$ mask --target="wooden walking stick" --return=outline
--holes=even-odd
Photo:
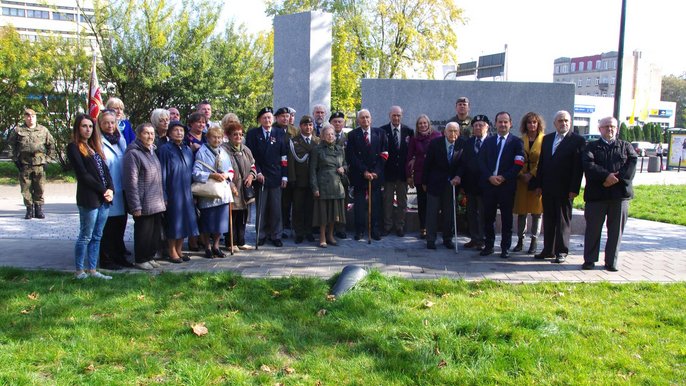
[[[456,197],[456,189],[455,185],[452,186],[453,208],[453,215],[454,235],[455,239],[454,246],[455,252],[457,255],[458,251],[457,229],[456,212],[456,204],[457,206]]]
[[[232,202],[230,202],[229,205],[229,222],[230,228],[229,228],[230,248],[230,255],[234,255],[233,232],[232,209]]]
[[[371,244],[372,222],[372,181],[370,178],[368,181],[368,193],[367,191],[368,197],[368,244]]]
[[[256,219],[255,223],[256,229],[256,241],[255,250],[258,250],[259,246],[259,229],[262,221],[261,218],[262,201],[264,200],[264,183],[262,183],[260,189],[260,193],[258,197],[257,198]]]

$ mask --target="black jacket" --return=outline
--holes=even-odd
[[[105,180],[106,184],[103,184],[98,171],[95,159],[91,156],[83,156],[80,152],[77,145],[73,142],[68,144],[67,149],[67,154],[71,164],[74,169],[77,181],[76,202],[78,206],[89,208],[99,208],[105,201],[103,195],[108,188],[114,192],[114,187],[110,173],[104,159],[102,165],[105,176]]]
[[[609,200],[628,200],[633,198],[633,190],[632,181],[634,177],[637,163],[637,155],[633,147],[629,142],[617,139],[610,145],[602,139],[587,144],[582,156],[582,163],[586,178],[586,185],[583,198],[587,202]],[[607,188],[602,185],[608,175],[619,171],[618,177],[619,182]]]
[[[465,141],[459,136],[454,144],[453,155],[449,162],[445,137],[439,137],[432,140],[427,150],[423,173],[423,184],[427,188],[426,192],[439,197],[449,185],[451,179],[462,174],[462,164]]]
[[[567,198],[570,192],[578,194],[580,190],[580,186],[583,174],[581,162],[581,154],[584,148],[585,140],[580,136],[572,132],[568,133],[559,144],[554,154],[552,154],[552,148],[557,132],[553,132],[545,135],[541,146],[541,150],[535,183],[538,187],[542,189],[542,194],[547,197]]]
[[[413,136],[413,131],[407,126],[402,123],[399,131],[400,137],[400,148],[398,149],[393,141],[393,135],[390,123],[380,127],[380,128],[386,132],[387,138],[389,157],[385,164],[384,180],[392,182],[397,181],[405,182],[406,178],[406,172],[405,167],[407,159],[408,147],[410,138]]]

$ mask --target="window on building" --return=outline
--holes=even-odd
[[[2,15],[4,16],[25,17],[25,10],[23,9],[14,8],[6,7],[2,7]]]
[[[609,62],[606,60],[605,62],[604,60],[603,66],[604,70],[608,70],[609,66]]]
[[[48,19],[50,18],[49,13],[48,11],[34,10],[29,9],[28,11],[27,9],[27,17],[31,18],[44,19]]]
[[[70,13],[67,13],[53,12],[53,20],[70,21],[75,21],[75,15]]]
[[[584,71],[584,62],[579,62],[579,71],[582,72]]]
[[[608,79],[607,77],[603,77],[601,81],[602,84],[608,84]]]
[[[583,79],[578,79],[577,86],[578,87],[582,87],[583,85]]]
[[[601,61],[599,60],[597,60],[595,64],[595,66],[596,70],[602,69],[601,68]]]
[[[596,77],[595,80],[595,85],[598,86],[600,82],[600,78],[598,77]]]
[[[80,15],[80,22],[84,23],[87,22],[91,22],[93,19],[93,15]]]
[[[586,80],[586,86],[590,86],[591,84],[591,79],[589,76]]]
[[[612,76],[610,79],[610,85],[614,85],[615,83],[615,76]]]
[[[571,72],[575,72],[576,70],[576,63],[571,63]]]
[[[587,63],[587,70],[590,71],[593,69],[592,65],[592,61],[589,60]]]
[[[613,70],[617,68],[617,61],[616,59],[612,61],[612,68]]]
[[[607,93],[605,92],[603,92],[602,95],[602,97],[607,97]]]

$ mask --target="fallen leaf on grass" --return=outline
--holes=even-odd
[[[445,298],[444,299],[449,297],[450,295],[450,293],[443,293],[441,296],[441,298]]]
[[[96,370],[94,365],[92,363],[90,364],[84,369],[86,373],[87,372],[90,373],[95,371]]]
[[[434,303],[428,300],[427,300],[423,303],[423,307],[426,308],[430,308],[434,306]]]
[[[440,355],[441,353],[438,347],[435,347],[434,350],[434,354],[436,355]]]
[[[178,298],[184,295],[184,293],[182,292],[178,292],[172,295],[173,298]]]
[[[198,323],[191,325],[192,330],[195,335],[199,336],[203,336],[207,334],[208,334],[208,330],[204,322],[202,323]]]
[[[145,295],[143,294],[141,294],[137,296],[138,300],[142,301],[143,300],[145,299]]]
[[[319,317],[322,317],[326,315],[327,314],[327,310],[325,309],[320,309],[317,313],[316,315]]]
[[[270,367],[266,365],[264,365],[264,364],[260,366],[260,370],[267,373],[271,373],[272,371]]]
[[[332,302],[336,300],[336,296],[332,294],[330,294],[326,296],[326,300]]]
[[[285,384],[283,383],[275,383],[274,386],[285,386]]]
[[[322,386],[322,382],[319,380],[318,379],[315,383],[315,386]]]
[[[447,362],[443,359],[438,363],[438,367],[441,368],[445,367],[447,366]]]
[[[20,313],[25,315],[30,313],[35,309],[35,305],[28,308],[29,309],[24,309],[20,311]]]
[[[469,294],[470,297],[475,297],[483,294],[485,292],[482,290],[476,290],[478,291],[474,291]]]
[[[554,294],[554,297],[561,297],[565,296],[565,293],[563,292],[558,292]]]
[[[272,291],[272,297],[275,298],[280,296],[280,292],[278,291],[274,291],[276,290]]]
[[[38,300],[39,296],[39,294],[35,292],[33,292],[29,294],[28,297],[31,300]]]
[[[289,375],[295,373],[295,369],[294,369],[290,367],[287,367],[283,369],[284,372]]]
[[[428,324],[428,320],[424,319],[423,321],[423,325],[426,326],[428,326],[429,322]]]

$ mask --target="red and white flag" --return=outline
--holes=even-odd
[[[88,111],[89,115],[96,120],[103,106],[101,93],[101,89],[99,85],[96,70],[96,56],[94,53],[92,67],[89,84]]]

